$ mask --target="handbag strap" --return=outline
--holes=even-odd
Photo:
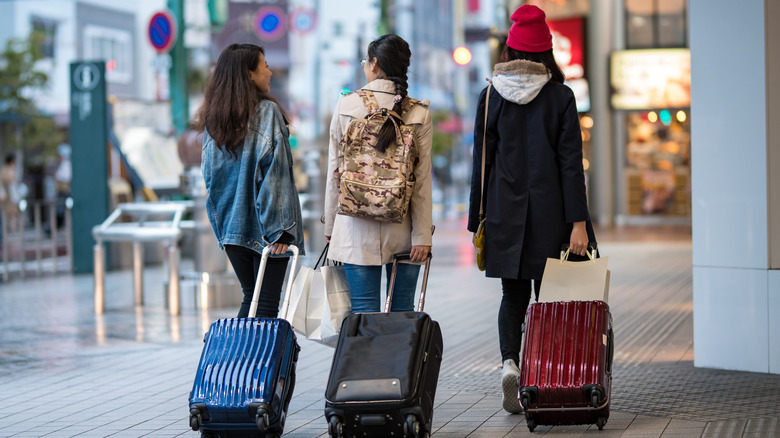
[[[486,136],[490,94],[492,83],[488,79],[489,83],[486,93],[485,101],[484,122],[483,127],[482,146],[481,169],[481,187],[480,196],[479,219],[482,220],[484,216],[484,200],[485,172],[486,164],[485,166],[486,148]]]

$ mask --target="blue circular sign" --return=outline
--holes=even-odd
[[[151,44],[158,53],[164,53],[170,50],[175,43],[176,37],[176,26],[174,16],[168,11],[159,11],[152,15],[148,27],[148,36]]]
[[[285,33],[285,14],[280,8],[269,6],[260,9],[255,16],[255,31],[260,38],[267,41],[271,41],[279,39]]]
[[[292,11],[290,18],[290,30],[300,33],[306,33],[315,29],[317,21],[317,12],[311,9],[300,8]]]

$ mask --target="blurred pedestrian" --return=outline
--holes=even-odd
[[[368,111],[361,96],[356,92],[342,96],[339,100],[331,122],[325,202],[325,236],[329,245],[329,258],[344,263],[352,301],[352,312],[380,311],[380,293],[382,265],[384,265],[389,278],[393,255],[399,253],[410,253],[412,261],[421,262],[426,260],[432,244],[431,148],[432,144],[432,123],[427,101],[409,105],[407,74],[411,53],[408,43],[397,35],[387,34],[368,44],[366,60],[361,61],[367,83],[361,90],[368,90],[379,106],[393,111],[401,117],[397,124],[413,127],[419,159],[413,171],[415,181],[408,212],[401,223],[395,223],[337,214],[340,181],[334,173],[339,168],[340,143],[352,119],[366,118]],[[392,311],[413,310],[419,265],[400,264],[393,293]],[[394,124],[388,119],[379,132],[375,150],[382,151],[396,140]]]
[[[203,133],[202,170],[208,194],[206,207],[209,219],[220,246],[224,248],[245,294],[237,317],[247,317],[250,306],[263,248],[271,245],[271,254],[278,256],[285,254],[290,244],[298,246],[303,254],[302,214],[292,173],[292,162],[287,121],[278,101],[269,94],[271,73],[262,48],[253,44],[232,44],[223,50],[205,90],[203,103],[198,111],[194,124],[196,130]],[[271,257],[268,261],[258,302],[257,317],[277,317],[282,285],[289,257]]]
[[[559,258],[561,244],[569,243],[573,254],[584,255],[589,241],[595,241],[589,219],[582,158],[582,142],[577,110],[572,90],[563,84],[564,76],[553,56],[551,35],[542,10],[532,5],[522,5],[511,15],[513,23],[508,33],[506,47],[494,69],[491,86],[481,93],[476,113],[468,231],[476,232],[480,221],[479,214],[480,201],[484,201],[486,277],[501,278],[503,293],[498,316],[499,340],[503,366],[501,379],[504,393],[503,407],[508,412],[519,413],[522,409],[518,401],[517,381],[522,329],[533,283],[537,300],[546,258]],[[482,151],[485,147],[485,188],[482,194]],[[489,108],[485,108],[486,91],[490,89]]]
[[[10,153],[6,155],[2,169],[0,169],[0,185],[2,185],[0,192],[0,202],[2,202],[2,207],[7,222],[6,226],[10,233],[17,230],[19,213],[19,204],[20,198],[18,190],[19,181],[16,166],[16,153]]]

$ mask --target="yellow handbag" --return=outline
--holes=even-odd
[[[476,261],[477,266],[480,271],[485,271],[485,254],[484,250],[485,240],[485,218],[481,218],[479,225],[474,237],[474,241]]]
[[[485,154],[486,146],[485,142],[487,126],[487,116],[489,108],[489,102],[490,90],[492,83],[489,83],[486,94],[485,103],[485,110],[483,130],[481,173],[481,184],[480,203],[479,218],[480,220],[478,228],[474,236],[474,241],[476,262],[477,266],[480,271],[485,271],[485,226],[486,219],[484,211],[484,204],[483,199],[485,195],[484,191],[485,181]]]

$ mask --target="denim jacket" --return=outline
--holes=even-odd
[[[293,237],[291,244],[296,245],[303,254],[303,226],[300,204],[294,180],[288,130],[281,112],[276,104],[268,100],[261,100],[241,148],[237,150],[237,157],[220,150],[206,129],[204,135],[201,165],[207,191],[206,211],[221,248],[225,245],[238,245],[260,252],[266,246],[277,241],[285,231]]]

